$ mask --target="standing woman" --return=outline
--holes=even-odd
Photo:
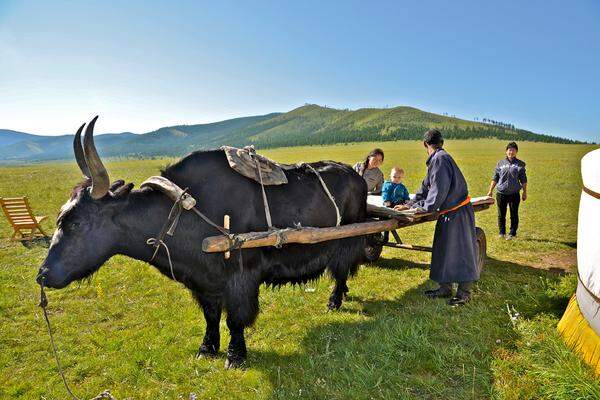
[[[514,142],[509,142],[506,148],[506,157],[497,163],[487,196],[492,196],[495,187],[497,190],[498,224],[500,237],[509,240],[513,239],[517,234],[519,219],[518,211],[520,202],[527,200],[527,180],[525,162],[517,159],[518,145]],[[510,231],[506,237],[506,223],[507,205],[510,209]],[[519,192],[523,189],[522,196]]]
[[[384,158],[384,151],[378,148],[375,148],[368,154],[363,162],[356,163],[354,166],[354,170],[362,176],[367,185],[368,194],[373,195],[377,195],[381,194],[382,188],[384,181],[384,176],[382,172],[379,168],[383,162]]]

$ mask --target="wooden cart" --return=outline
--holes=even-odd
[[[367,209],[369,220],[364,222],[324,228],[306,227],[279,229],[269,231],[232,234],[228,237],[223,235],[204,238],[202,245],[203,251],[211,253],[216,252],[224,252],[227,258],[230,251],[237,248],[252,248],[274,246],[279,247],[289,243],[311,244],[349,237],[368,235],[370,240],[365,250],[366,260],[373,261],[378,259],[384,246],[419,251],[431,251],[431,247],[417,246],[403,243],[397,231],[402,228],[436,220],[438,215],[430,213],[416,213],[408,211],[395,211],[389,208],[375,206],[368,204]],[[486,239],[484,231],[480,228],[476,228],[478,247],[478,268],[482,269],[486,254]],[[488,209],[495,201],[489,197],[471,198],[471,204],[476,212]],[[395,241],[391,242],[389,237],[390,232]],[[225,215],[225,220],[229,222],[229,217]]]
[[[373,234],[370,238],[369,242],[365,249],[365,256],[368,261],[373,262],[379,259],[382,251],[383,247],[389,247],[417,251],[432,252],[432,247],[408,244],[403,242],[399,234],[397,228],[389,231]],[[481,228],[476,226],[476,233],[478,252],[477,267],[480,273],[482,271],[486,257],[487,245],[485,231]],[[376,220],[393,218],[397,218],[404,212],[398,212],[388,208],[374,206],[369,204],[367,207],[369,217]],[[414,214],[411,221],[407,221],[399,224],[398,228],[404,227],[437,220],[437,215],[433,214]],[[494,204],[494,199],[486,196],[470,199],[475,212],[484,211]]]

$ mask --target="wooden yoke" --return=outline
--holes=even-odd
[[[177,202],[181,197],[181,205],[186,210],[192,209],[196,204],[196,200],[177,185],[165,178],[160,176],[152,176],[143,182],[140,186],[140,188],[146,188],[146,187],[161,191],[169,197],[172,201]]]

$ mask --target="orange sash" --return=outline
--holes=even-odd
[[[468,194],[466,198],[466,199],[454,207],[450,208],[451,209],[444,210],[439,212],[439,215],[444,215],[448,213],[456,210],[466,205],[470,204],[471,200],[471,198]]]

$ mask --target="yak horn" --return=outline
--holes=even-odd
[[[89,178],[90,174],[88,166],[85,159],[83,148],[81,142],[81,134],[85,125],[85,123],[81,125],[81,126],[76,133],[74,138],[73,147],[76,161],[83,175]]]
[[[95,199],[99,199],[105,196],[109,189],[110,183],[109,177],[107,171],[100,158],[95,147],[93,136],[94,125],[98,117],[97,115],[87,126],[83,141],[83,147],[85,159],[90,175],[88,176],[92,179],[91,196]]]

